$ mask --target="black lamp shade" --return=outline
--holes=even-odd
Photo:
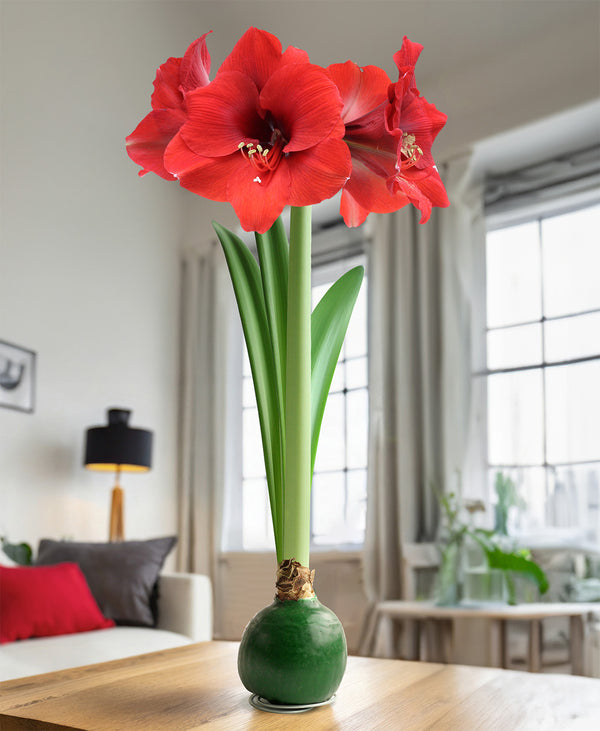
[[[124,409],[108,409],[108,425],[89,428],[86,433],[85,456],[84,463],[87,469],[106,471],[145,472],[151,468],[152,447],[153,435],[151,431],[128,427],[128,421],[132,411]]]

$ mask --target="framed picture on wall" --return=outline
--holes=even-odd
[[[35,402],[35,377],[36,353],[23,347],[0,340],[0,406],[30,413],[34,412]]]

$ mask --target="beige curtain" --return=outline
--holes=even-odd
[[[369,261],[369,359],[370,429],[369,448],[367,526],[364,555],[364,587],[373,608],[378,601],[402,598],[402,544],[435,540],[439,515],[433,485],[440,491],[449,485],[457,471],[463,471],[468,434],[471,402],[471,326],[476,253],[482,244],[483,222],[478,188],[470,183],[469,160],[465,158],[450,164],[443,175],[451,202],[450,209],[435,210],[428,224],[420,226],[418,212],[408,206],[395,214],[376,217]],[[373,654],[376,638],[366,630],[361,645],[362,654]],[[372,626],[367,616],[364,628]]]
[[[219,247],[215,243],[202,250],[184,253],[182,264],[180,408],[178,491],[179,548],[178,553],[178,570],[207,574],[216,584],[216,568],[221,538],[226,462],[225,418],[228,406],[227,373],[231,359],[227,356],[231,339],[228,335],[233,312],[224,258]]]

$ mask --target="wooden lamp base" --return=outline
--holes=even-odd
[[[109,542],[121,541],[124,540],[124,528],[123,505],[123,489],[117,484],[112,491],[109,536]]]

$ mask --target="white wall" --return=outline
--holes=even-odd
[[[180,216],[182,201],[176,188],[150,175],[141,180],[125,152],[124,139],[148,109],[156,60],[176,53],[182,42],[170,31],[165,7],[152,3],[2,2],[2,225],[0,243],[0,338],[38,351],[37,403],[32,415],[0,408],[0,534],[35,543],[42,536],[100,540],[107,539],[111,474],[91,473],[82,468],[84,428],[105,422],[106,406],[132,407],[132,423],[155,431],[154,469],[146,475],[124,475],[126,536],[130,538],[155,536],[175,532],[176,431]]]
[[[437,156],[440,161],[482,139],[598,97],[598,2],[507,2],[496,0],[333,1],[275,1],[82,0],[64,1],[0,0],[2,19],[2,224],[0,240],[0,337],[38,351],[38,404],[33,416],[0,408],[0,533],[34,542],[44,535],[104,540],[107,530],[110,477],[87,472],[81,466],[84,428],[103,421],[106,406],[133,407],[133,423],[156,431],[155,466],[151,474],[125,477],[127,537],[145,537],[175,531],[178,246],[201,243],[211,236],[210,217],[234,226],[229,206],[207,203],[151,175],[140,180],[124,151],[124,138],[148,110],[154,69],[170,55],[179,56],[193,39],[212,28],[209,44],[214,70],[250,23],[278,34],[283,43],[303,46],[317,64],[353,59],[360,64],[375,63],[395,75],[392,57],[405,33],[426,46],[416,72],[421,91],[450,116],[437,144]]]

